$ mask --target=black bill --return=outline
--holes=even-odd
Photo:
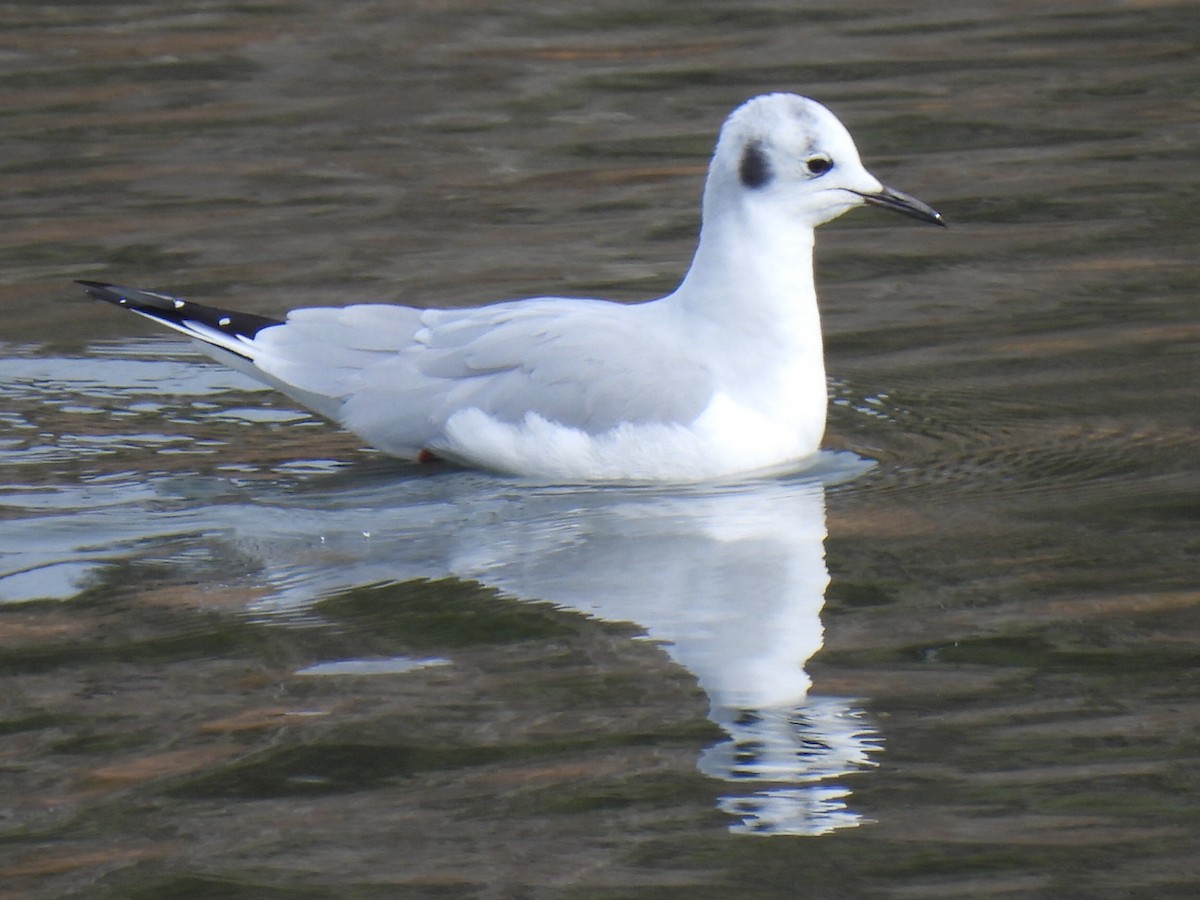
[[[946,224],[941,214],[925,203],[912,196],[885,186],[879,192],[871,193],[856,192],[862,197],[867,204],[894,211],[919,220],[945,227]]]

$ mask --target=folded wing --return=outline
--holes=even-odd
[[[129,309],[192,337],[209,355],[283,391],[304,406],[339,423],[381,449],[402,456],[415,456],[423,449],[438,446],[451,415],[474,408],[501,422],[518,424],[531,415],[591,434],[599,434],[623,424],[690,424],[712,398],[714,379],[709,368],[671,328],[663,327],[661,308],[593,300],[533,299],[467,309],[426,309],[374,304],[295,310],[283,321],[206,306],[159,293],[88,282],[89,294]]]
[[[380,448],[405,456],[438,444],[447,420],[458,411],[475,408],[504,423],[519,423],[532,413],[546,420],[596,435],[624,423],[688,424],[705,408],[714,390],[711,371],[638,308],[600,301],[529,300],[465,310],[420,310],[390,306],[355,306],[338,309],[306,309],[293,312],[283,328],[265,330],[255,342],[262,350],[255,363],[279,383],[337,399],[340,405],[332,417]]]

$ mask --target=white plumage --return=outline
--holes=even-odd
[[[439,458],[507,473],[560,481],[696,481],[791,467],[817,450],[824,428],[826,400],[823,356],[812,266],[813,228],[865,202],[942,225],[941,216],[918,200],[884,187],[862,166],[850,135],[836,118],[817,102],[787,93],[753,98],[731,114],[721,131],[706,181],[699,246],[687,275],[673,294],[640,305],[567,298],[539,298],[464,309],[425,309],[375,304],[297,309],[280,321],[208,307],[162,294],[87,282],[89,292],[196,338],[205,352],[269,384],[390,454],[409,459]]]

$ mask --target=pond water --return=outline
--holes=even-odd
[[[1200,558],[1196,148],[1200,135],[1200,6],[1166,2],[969,2],[934,11],[856,2],[490,4],[209,0],[184,7],[108,2],[0,5],[0,81],[5,97],[0,165],[0,897],[1188,897],[1200,890]],[[398,465],[138,320],[86,299],[70,282],[80,277],[153,287],[269,316],[299,305],[371,299],[446,306],[547,293],[640,300],[672,290],[692,253],[704,165],[723,115],[748,95],[780,88],[816,96],[844,119],[877,176],[934,204],[952,224],[945,232],[865,209],[821,230],[817,260],[833,403],[825,453],[791,477],[684,489],[543,487],[479,473]]]

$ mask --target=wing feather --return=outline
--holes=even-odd
[[[531,413],[549,421],[595,434],[625,423],[687,424],[696,418],[712,398],[714,379],[711,370],[645,307],[594,301],[534,300],[467,310],[442,310],[424,317],[424,325],[409,346],[363,370],[358,388],[347,397],[341,419],[348,428],[382,446],[417,448],[436,442],[448,418],[463,409],[476,408],[503,422],[518,423]]]
[[[340,423],[381,449],[401,455],[416,455],[423,447],[437,447],[452,415],[474,408],[502,422],[520,424],[531,414],[560,425],[597,435],[625,423],[687,424],[695,419],[711,400],[716,380],[706,362],[685,343],[661,304],[626,305],[606,301],[539,298],[466,309],[425,309],[379,304],[304,308],[292,311],[284,322],[197,304],[157,293],[87,282],[90,294],[157,320],[194,338],[209,354],[275,386],[304,405]]]

